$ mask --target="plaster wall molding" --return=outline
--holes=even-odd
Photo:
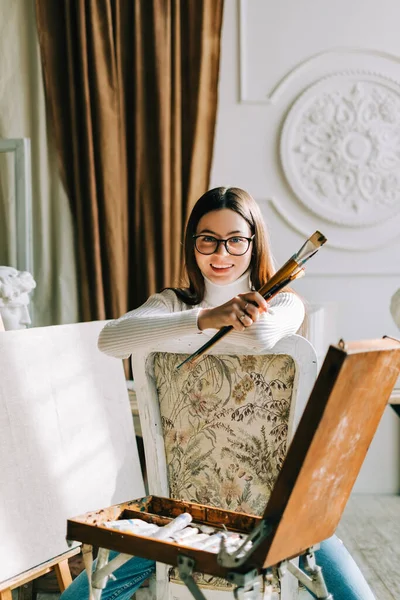
[[[352,57],[356,62],[358,58],[363,64],[374,59],[381,63],[381,68],[386,62],[388,72],[394,68],[398,69],[400,62],[400,56],[386,51],[373,48],[353,47],[337,47],[325,49],[308,56],[299,62],[274,83],[264,97],[251,98],[248,88],[247,60],[248,56],[247,21],[248,21],[247,8],[248,0],[238,0],[238,32],[239,80],[239,104],[264,105],[276,104],[287,89],[291,87],[297,79],[303,79],[305,74],[311,70],[327,68],[329,70],[340,68],[340,64]]]
[[[327,221],[348,227],[361,227],[377,225],[399,215],[400,211],[400,83],[379,73],[357,70],[330,74],[322,78],[303,92],[291,108],[283,124],[280,142],[280,156],[285,177],[296,197],[306,208]]]
[[[306,238],[315,230],[320,229],[325,234],[328,239],[328,246],[336,250],[351,252],[357,252],[378,250],[386,247],[400,238],[400,225],[396,220],[390,228],[386,227],[369,228],[359,236],[354,236],[354,230],[347,231],[339,228],[332,230],[330,226],[321,224],[321,220],[310,219],[307,223],[307,219],[303,218],[304,214],[294,211],[292,206],[287,206],[283,198],[270,197],[264,200],[257,200],[261,204],[268,204],[284,223],[296,233]]]

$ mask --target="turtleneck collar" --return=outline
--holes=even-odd
[[[203,275],[205,283],[205,293],[203,302],[213,307],[222,305],[238,294],[245,293],[251,290],[250,275],[250,270],[247,270],[243,275],[233,282],[225,285],[220,285],[212,282]]]

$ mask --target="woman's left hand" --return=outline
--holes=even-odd
[[[211,328],[215,329],[219,329],[225,326],[231,326],[238,331],[242,331],[247,327],[251,326],[259,317],[261,312],[267,312],[268,308],[268,304],[265,300],[259,293],[254,291],[238,295],[222,305],[214,308],[204,309],[200,312],[198,319],[198,326],[200,330]]]

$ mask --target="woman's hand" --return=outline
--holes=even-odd
[[[225,326],[231,326],[238,331],[242,331],[246,328],[251,326],[257,320],[262,312],[267,312],[268,308],[267,301],[256,291],[240,294],[221,306],[210,309],[202,309],[198,318],[198,326],[201,331],[208,328],[219,329]]]

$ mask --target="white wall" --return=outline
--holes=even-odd
[[[339,0],[332,2],[318,0],[281,0],[275,3],[264,0],[227,0],[225,4],[218,118],[211,185],[235,185],[249,190],[261,206],[270,231],[273,250],[278,266],[317,228],[327,236],[328,243],[308,266],[307,276],[295,286],[310,303],[328,303],[337,320],[330,328],[335,344],[340,336],[347,340],[400,334],[390,317],[389,298],[400,285],[400,38],[399,34],[400,4],[395,0]],[[388,408],[355,487],[358,492],[394,493],[400,491],[400,419]]]

